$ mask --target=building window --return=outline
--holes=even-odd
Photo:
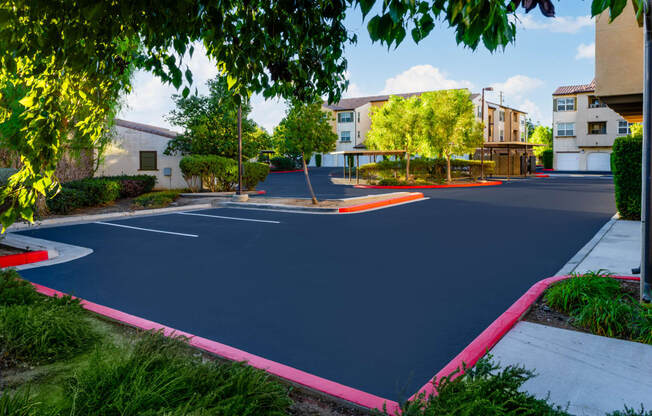
[[[589,122],[588,125],[588,134],[606,134],[606,122]]]
[[[345,142],[350,142],[351,140],[351,136],[350,131],[344,131],[340,132],[340,141]]]
[[[357,112],[357,122],[360,123],[360,112]]]
[[[140,165],[139,170],[148,171],[157,170],[157,151],[140,151]]]
[[[499,110],[499,121],[504,121],[505,119],[505,112],[501,110],[500,112]]]
[[[597,97],[593,96],[589,96],[588,98],[589,108],[599,108],[606,107],[606,104],[602,103]]]
[[[575,109],[575,98],[559,98],[555,101],[557,102],[556,111],[574,111]]]
[[[576,123],[573,122],[569,123],[558,123],[557,126],[557,136],[564,137],[566,137],[575,136],[574,127],[575,129],[575,124]]]
[[[360,132],[361,131],[357,131],[357,137],[360,138],[361,137]]]
[[[501,129],[499,131],[499,139],[502,143],[504,140],[504,131],[505,130]]]
[[[479,105],[477,108],[477,116],[478,118],[482,118],[482,109]]]
[[[620,120],[618,126],[618,134],[629,135],[631,134],[631,128],[630,128],[632,123],[630,123],[625,120]]]
[[[349,123],[353,122],[353,112],[341,112],[339,113],[338,114],[338,122],[341,123]]]

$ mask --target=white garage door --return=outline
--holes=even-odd
[[[587,171],[611,171],[610,162],[610,154],[602,152],[594,152],[588,154],[587,159]]]
[[[579,170],[579,153],[556,153],[557,163],[556,170],[565,171],[563,170],[570,171],[575,171]]]

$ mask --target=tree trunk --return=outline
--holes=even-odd
[[[447,163],[447,182],[450,184],[452,181],[451,168],[451,157],[450,155],[446,155]]]
[[[410,165],[410,154],[408,151],[406,154],[406,182],[408,182],[410,178],[410,169],[409,171]]]
[[[306,182],[310,192],[312,200],[312,203],[316,205],[318,202],[315,195],[314,191],[312,187],[308,172],[307,164],[306,163],[304,154],[302,151],[302,160],[303,168],[306,180]]]

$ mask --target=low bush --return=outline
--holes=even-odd
[[[610,278],[608,274],[599,271],[597,272],[591,272],[581,275],[575,274],[570,278],[559,282],[548,288],[545,294],[545,301],[552,307],[562,312],[570,315],[583,307],[589,299],[595,298],[608,299],[614,299],[620,291],[620,284],[617,280]]]
[[[318,153],[316,154],[315,155],[315,163],[316,167],[321,167],[322,165],[322,154]]]
[[[280,157],[274,157],[271,159],[272,169],[274,171],[279,171],[294,170],[298,168],[298,163],[292,158],[278,156]]]
[[[237,181],[238,166],[235,160],[215,155],[190,155],[182,158],[180,162],[180,169],[184,178],[193,192],[197,192],[201,190],[203,186],[207,186],[211,192],[226,191],[233,190],[233,186]]]
[[[638,136],[628,136],[616,138],[613,145],[613,166],[616,206],[621,217],[625,219],[636,220],[640,220],[641,216],[642,167],[642,137]]]
[[[32,305],[43,298],[38,294],[30,283],[20,278],[19,274],[13,269],[2,269],[0,272],[0,307],[16,305]]]
[[[176,200],[179,197],[180,191],[172,190],[167,191],[151,192],[139,196],[134,199],[134,205],[145,208],[159,208],[166,207]]]
[[[554,151],[551,149],[547,149],[542,152],[541,156],[543,163],[544,168],[547,169],[553,169],[553,165]]]
[[[419,158],[410,160],[410,175],[415,179],[419,179],[438,183],[446,179],[446,175],[447,163],[445,159],[434,159]],[[379,180],[397,178],[405,176],[406,160],[391,161],[385,160],[380,162],[367,164],[360,167],[360,175],[367,178]],[[477,178],[481,176],[481,161],[476,160],[452,159],[451,162],[452,177],[464,177]],[[486,175],[494,174],[495,162],[491,161],[484,161],[484,170]]]
[[[88,366],[75,373],[69,385],[68,397],[74,397],[75,414],[110,415],[215,414],[228,416],[253,415],[284,415],[291,404],[286,388],[276,382],[266,373],[240,363],[203,362],[201,357],[189,354],[184,350],[185,340],[167,338],[159,333],[146,333],[131,350],[121,349],[118,353],[99,350],[94,354]]]
[[[243,179],[244,185],[247,190],[255,190],[258,183],[262,182],[266,179],[268,175],[270,170],[268,165],[263,163],[248,162],[244,162],[243,171]]]
[[[438,380],[438,384],[434,385],[437,394],[428,396],[421,394],[415,400],[406,402],[402,407],[401,412],[395,413],[405,416],[446,416],[469,415],[497,416],[518,415],[527,415],[570,416],[562,407],[549,404],[546,400],[537,398],[529,393],[522,391],[522,385],[528,380],[535,376],[533,372],[518,366],[511,365],[501,369],[499,365],[492,362],[490,355],[479,360],[474,367],[467,369],[456,378],[457,372]]]
[[[144,193],[151,192],[156,184],[157,178],[152,175],[141,174],[143,175],[126,175],[102,177],[102,179],[118,181],[120,184],[120,198],[135,197]]]
[[[68,214],[77,209],[87,206],[86,203],[87,199],[85,193],[81,190],[62,187],[59,193],[45,202],[50,212],[57,214]]]
[[[631,302],[628,302],[624,299],[607,299],[598,297],[588,299],[585,305],[573,314],[573,322],[597,335],[622,338],[631,339],[635,329],[632,324],[636,318],[636,311]]]

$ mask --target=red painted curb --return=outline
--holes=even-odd
[[[390,185],[386,186],[380,185],[354,185],[354,188],[377,189],[415,189],[438,188],[450,188],[469,187],[492,186],[501,185],[503,181],[488,181],[483,183],[469,184],[442,185],[412,185],[414,186],[406,185]]]
[[[550,175],[544,174],[534,174],[535,177],[543,178],[547,178],[551,176]]]
[[[166,336],[183,336],[189,338],[189,345],[232,361],[245,362],[249,365],[289,381],[367,408],[382,410],[385,405],[389,414],[395,414],[400,408],[398,403],[331,381],[283,364],[278,363],[208,339],[200,337],[139,317],[82,299],[81,304],[85,309],[129,326],[145,330],[162,330]],[[31,283],[39,293],[52,297],[65,295],[64,293],[35,283]]]
[[[266,194],[266,191],[264,190],[258,190],[260,191],[256,191],[256,195],[259,195]]]
[[[358,212],[380,207],[387,206],[409,201],[420,199],[424,197],[422,193],[415,193],[410,195],[399,197],[394,198],[386,200],[373,202],[352,206],[339,208],[339,212],[342,213]]]
[[[303,169],[297,169],[297,170],[279,171],[270,171],[270,173],[290,173],[299,172],[303,172]]]
[[[552,172],[555,170],[553,169],[544,169],[546,168],[542,169],[542,171]]]
[[[422,393],[428,396],[436,393],[433,383],[442,378],[449,375],[458,369],[462,369],[463,363],[468,368],[476,364],[478,360],[484,356],[491,348],[497,344],[500,340],[527,312],[531,306],[548,287],[553,283],[569,278],[571,276],[566,275],[562,276],[555,276],[544,279],[536,283],[479,335],[463,350],[435,375],[432,379],[409,399],[412,400]],[[629,276],[611,276],[620,280],[639,280],[639,277]],[[461,371],[452,377],[453,378],[459,376]]]
[[[41,261],[48,260],[48,252],[44,250],[39,251],[35,251],[4,256],[0,256],[0,268],[10,267],[39,262]]]

